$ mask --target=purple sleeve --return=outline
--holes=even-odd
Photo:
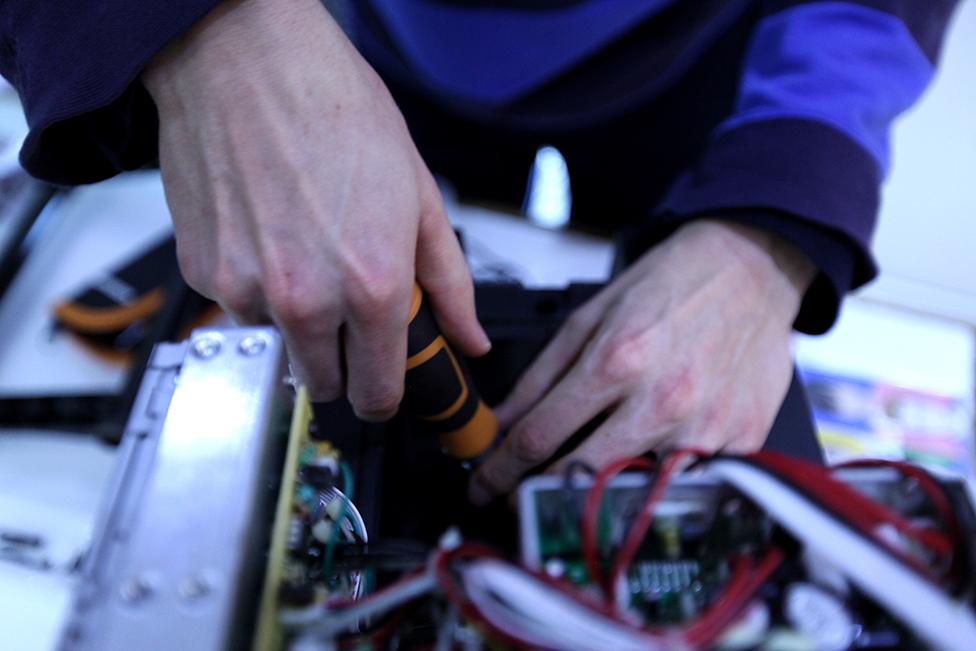
[[[31,129],[21,152],[22,165],[34,176],[54,183],[67,184],[93,182],[145,164],[157,155],[157,119],[155,107],[138,77],[155,53],[216,7],[220,0],[4,0],[0,6],[0,72],[17,88]]]
[[[889,167],[889,132],[892,121],[918,99],[931,79],[944,31],[955,2],[935,0],[927,1],[802,2],[784,0],[765,2],[767,14],[757,23],[745,60],[734,112],[716,128],[705,151],[695,166],[679,177],[659,207],[659,218],[670,227],[699,216],[721,216],[766,228],[793,242],[813,260],[820,272],[804,299],[796,329],[820,334],[833,324],[843,295],[873,278],[877,271],[869,249],[879,205],[880,186]]]

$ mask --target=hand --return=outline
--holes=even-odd
[[[382,420],[394,414],[402,397],[405,368],[407,321],[414,278],[425,288],[443,332],[467,355],[482,355],[491,345],[476,319],[470,276],[433,179],[414,146],[399,111],[379,78],[352,46],[318,0],[235,0],[224,3],[186,35],[159,54],[143,76],[160,115],[160,166],[173,219],[181,268],[189,284],[244,322],[273,321],[282,331],[294,370],[316,400],[333,400],[346,392],[359,417]]]
[[[477,505],[514,489],[525,471],[550,460],[560,446],[577,430],[603,411],[610,412],[607,418],[575,451],[552,466],[557,471],[572,457],[599,467],[616,458],[687,446],[735,452],[753,451],[762,446],[792,378],[791,330],[803,293],[813,277],[814,267],[800,251],[769,233],[737,224],[698,219],[687,224],[645,255],[589,302],[576,311],[522,377],[497,412],[501,425],[510,429],[507,438],[474,474],[468,495]]]

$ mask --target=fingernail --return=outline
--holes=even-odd
[[[489,503],[492,499],[493,495],[488,489],[484,487],[478,479],[474,477],[469,484],[468,489],[468,498],[470,502],[476,506],[483,506]]]
[[[490,351],[492,347],[492,343],[486,333],[482,329],[480,332],[481,336],[480,349],[482,350],[482,354],[486,354]]]

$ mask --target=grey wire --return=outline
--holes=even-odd
[[[361,622],[384,614],[418,597],[432,592],[437,585],[433,572],[430,570],[406,580],[395,588],[364,599],[349,607],[333,611],[320,611],[320,616],[310,623],[308,630],[320,636],[330,638],[344,632],[354,630]]]

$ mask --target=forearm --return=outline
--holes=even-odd
[[[358,54],[331,16],[317,0],[298,0],[291,2],[268,0],[225,0],[220,6],[159,52],[145,69],[142,79],[162,113],[173,114],[185,109],[183,101],[188,95],[199,92],[265,94],[281,91],[301,81],[296,77],[317,75],[321,81],[346,88],[355,88],[348,62]],[[260,73],[261,68],[274,69],[277,88],[255,87],[253,79],[268,82],[269,76]],[[284,65],[297,60],[315,61],[313,66]]]

